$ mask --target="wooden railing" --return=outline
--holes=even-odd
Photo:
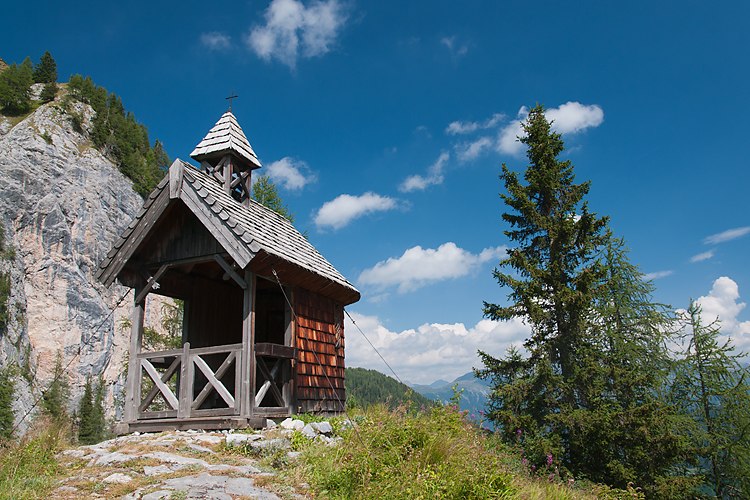
[[[253,412],[257,414],[266,413],[271,414],[282,413],[291,414],[291,360],[296,358],[296,349],[293,347],[269,343],[257,343],[254,347],[258,381],[263,382],[255,394]],[[272,399],[272,406],[260,407],[267,395]],[[268,369],[267,363],[273,367]]]
[[[186,418],[202,416],[237,415],[240,410],[240,382],[242,361],[242,344],[236,344],[190,349],[190,343],[185,343],[182,349],[154,352],[145,352],[137,354],[139,371],[137,379],[136,400],[140,402],[137,413],[139,419],[168,418]],[[227,388],[222,381],[234,366],[234,387]],[[215,372],[205,358],[211,357],[214,365],[218,364],[216,358],[222,355],[226,355]],[[144,379],[154,385],[141,400]],[[207,403],[209,396],[214,398],[213,403]],[[154,400],[160,395],[163,401]],[[202,387],[195,386],[200,383],[204,383]],[[195,394],[197,387],[201,391]]]

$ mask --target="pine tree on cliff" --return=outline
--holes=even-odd
[[[45,54],[40,58],[40,62],[35,65],[33,76],[35,83],[52,83],[56,82],[58,75],[56,67],[57,66],[49,51],[45,51]]]

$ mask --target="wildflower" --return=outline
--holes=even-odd
[[[522,430],[518,429],[520,430],[517,430],[517,433],[519,437],[522,435]]]
[[[547,464],[548,466],[552,465],[553,462],[552,455],[548,454],[547,457]]]
[[[472,420],[473,419],[475,418],[475,414],[472,413],[471,416]]]
[[[479,413],[482,415],[484,415],[484,411],[483,410],[479,410]]]

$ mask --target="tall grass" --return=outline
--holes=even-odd
[[[48,498],[54,483],[63,471],[54,456],[68,446],[68,440],[70,433],[69,425],[43,420],[37,422],[20,440],[0,443],[0,500],[31,500]]]
[[[344,432],[344,441],[335,448],[327,446],[311,446],[302,456],[302,472],[321,496],[333,499],[402,499],[415,500],[427,498],[486,500],[512,497],[514,491],[509,473],[504,467],[500,456],[484,452],[483,436],[474,430],[461,412],[450,406],[441,407],[409,416],[403,408],[390,412],[382,405],[370,409],[357,427]]]

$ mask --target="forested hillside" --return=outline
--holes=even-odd
[[[368,407],[380,403],[386,403],[391,407],[395,407],[404,402],[408,396],[409,400],[416,405],[428,407],[435,405],[435,401],[424,397],[398,381],[375,370],[369,370],[362,368],[346,368],[345,377],[347,405],[357,405],[363,407]]]

